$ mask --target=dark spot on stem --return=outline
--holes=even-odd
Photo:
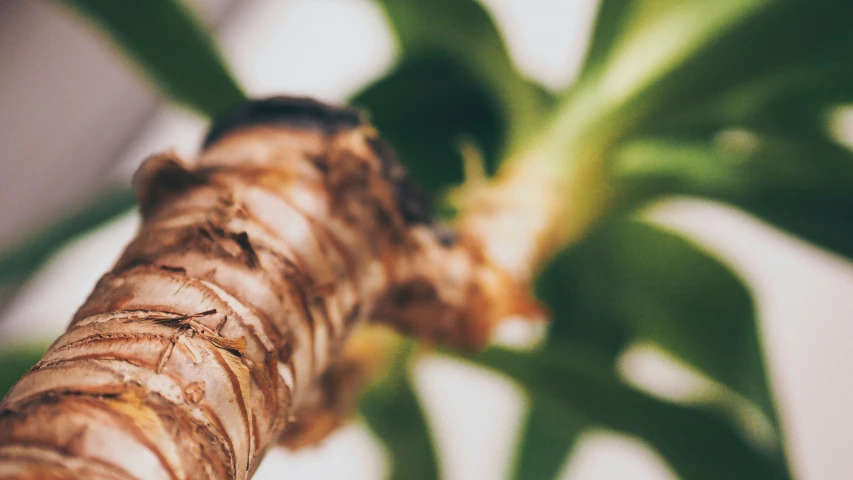
[[[417,186],[391,147],[384,141],[378,138],[369,139],[370,146],[381,161],[382,175],[393,185],[396,201],[405,222],[409,225],[419,224],[430,225],[433,220],[432,210],[428,196]]]
[[[176,273],[180,273],[184,274],[186,273],[186,269],[182,267],[164,265],[160,265],[159,268],[162,270]]]
[[[361,310],[361,304],[356,303],[349,312],[348,312],[344,321],[344,325],[347,326],[352,324],[359,318]]]
[[[209,231],[204,227],[198,227],[197,232],[199,236],[208,240],[213,240],[213,237]]]
[[[450,247],[454,245],[457,240],[457,236],[454,230],[447,225],[440,223],[435,225],[433,229],[438,240],[440,244],[444,247]]]
[[[232,236],[235,241],[241,248],[245,255],[245,263],[248,268],[255,268],[258,264],[259,260],[257,255],[250,243],[247,232],[241,232],[236,234],[232,234]]]
[[[203,144],[205,149],[231,132],[255,126],[279,126],[306,129],[314,129],[329,134],[345,129],[357,128],[365,123],[360,111],[353,108],[326,104],[309,98],[301,97],[278,96],[257,100],[250,100],[218,118],[213,122]]]

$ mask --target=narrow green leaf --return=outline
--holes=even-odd
[[[463,163],[459,145],[461,140],[473,141],[482,151],[489,170],[493,170],[497,162],[506,126],[498,105],[468,72],[457,63],[445,57],[433,56],[406,59],[388,75],[354,97],[351,103],[368,110],[372,122],[382,133],[383,138],[389,141],[420,185],[434,195],[449,187],[463,182]]]
[[[718,111],[720,116],[734,118],[761,109],[777,98],[788,100],[787,96],[814,97],[817,102],[832,102],[853,98],[853,89],[847,80],[853,72],[849,59],[853,51],[853,34],[846,19],[853,15],[853,5],[829,0],[818,0],[811,2],[783,1],[768,1],[754,14],[727,31],[695,56],[690,58],[647,93],[648,97],[658,97],[661,111],[648,113],[657,118],[672,116],[677,123],[701,109]]]
[[[46,345],[9,345],[0,347],[0,399],[2,399],[13,385],[34,365],[41,359],[47,349]]]
[[[38,270],[50,256],[72,239],[92,229],[129,211],[135,204],[134,196],[129,189],[114,189],[105,192],[83,205],[54,219],[39,230],[28,234],[22,240],[6,249],[0,255],[0,287],[3,291],[3,297],[10,298],[34,272]]]
[[[596,70],[604,62],[611,53],[619,38],[624,32],[641,0],[600,0],[592,36],[582,71],[587,75]]]
[[[623,109],[640,102],[643,114],[657,103],[649,102],[649,93],[663,81],[668,81],[681,66],[701,54],[738,26],[770,4],[774,0],[721,0],[713,2],[669,1],[659,2],[638,2],[625,29],[615,45],[611,46],[611,53],[597,78],[591,80],[597,85],[595,92],[603,104]],[[675,98],[675,92],[663,92],[670,95],[664,99]]]
[[[388,480],[435,480],[439,478],[437,455],[432,442],[427,419],[412,384],[407,368],[410,348],[405,348],[400,351],[388,376],[365,392],[361,398],[360,409],[362,416],[373,433],[379,437],[390,455],[391,467]]]
[[[476,80],[501,108],[501,112],[508,120],[509,128],[507,145],[512,148],[536,131],[542,116],[552,104],[552,98],[538,86],[521,76],[510,59],[499,31],[489,13],[475,0],[432,0],[428,2],[404,0],[380,0],[381,4],[400,42],[404,59],[426,55],[445,56],[467,69]]]
[[[588,422],[642,438],[660,452],[670,463],[680,477],[689,480],[743,479],[747,480],[788,479],[784,466],[776,459],[766,457],[750,445],[728,424],[702,408],[693,408],[662,401],[625,385],[612,376],[603,375],[598,371],[589,369],[584,357],[573,357],[571,351],[542,351],[532,354],[493,348],[474,358],[475,362],[504,373],[526,388],[532,399],[549,411],[551,421],[565,422],[566,428],[573,428],[579,415]]]
[[[849,258],[853,258],[853,228],[848,219],[853,207],[853,152],[821,136],[765,135],[738,129],[707,139],[656,138],[627,143],[616,155],[615,167],[624,203],[637,206],[641,201],[674,194],[705,197],[730,203],[780,228]]]
[[[721,0],[712,2],[668,1],[669,8],[644,9],[651,12],[632,24],[627,33],[621,36],[599,77],[592,80],[596,87],[592,91],[606,107],[612,109],[610,120],[618,123],[622,134],[659,131],[663,127],[681,126],[712,117],[720,120],[747,117],[777,101],[795,94],[804,104],[839,101],[853,97],[853,88],[844,79],[853,74],[853,68],[848,60],[853,50],[853,33],[845,20],[853,13],[853,6],[829,0],[802,2],[782,0]],[[811,97],[819,100],[807,103],[803,97]]]
[[[165,96],[178,103],[211,117],[221,114],[243,101],[245,96],[225,65],[221,56],[202,24],[181,0],[59,0],[95,23],[116,43],[163,92]]]
[[[564,417],[559,422],[555,422],[549,411],[541,409],[534,399],[530,410],[527,414],[516,459],[514,478],[518,480],[553,480],[557,478],[586,424],[580,417],[574,425]]]

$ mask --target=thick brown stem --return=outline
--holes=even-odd
[[[143,226],[113,270],[103,277],[66,332],[0,404],[0,478],[129,478],[172,479],[249,477],[265,453],[285,432],[289,442],[298,444],[299,421],[330,377],[326,374],[355,325],[367,317],[381,319],[431,340],[474,349],[486,343],[492,325],[515,307],[511,278],[492,265],[474,238],[452,238],[431,224],[424,205],[411,187],[401,166],[354,112],[297,99],[276,99],[251,105],[214,126],[205,153],[190,167],[170,153],[147,159],[134,181],[144,219]]]

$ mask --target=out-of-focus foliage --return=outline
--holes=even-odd
[[[219,115],[245,100],[245,96],[224,63],[214,42],[191,10],[182,1],[168,0],[125,1],[101,0],[54,0],[94,23],[96,29],[109,36],[122,51],[136,63],[142,73],[169,99],[206,116]],[[71,239],[130,210],[135,202],[129,189],[120,188],[101,193],[84,205],[63,215],[0,253],[0,305],[4,304],[41,265],[48,258]]]
[[[493,170],[499,159],[507,119],[502,115],[501,108],[469,71],[450,58],[433,54],[434,56],[406,58],[389,74],[354,97],[352,103],[369,111],[371,121],[395,148],[399,156],[422,188],[436,197],[449,186],[463,182],[463,163],[459,143],[464,140],[474,142],[480,148],[489,167]]]
[[[128,189],[118,189],[102,193],[86,204],[76,208],[19,241],[0,254],[0,305],[13,296],[30,276],[41,267],[46,260],[61,247],[74,238],[130,210],[136,204],[132,194]]]
[[[365,108],[371,115],[371,120],[398,151],[402,160],[412,172],[417,182],[435,196],[464,181],[459,142],[469,142],[481,150],[488,172],[492,172],[509,151],[530,136],[554,100],[544,89],[520,75],[513,65],[497,28],[487,11],[476,1],[441,0],[430,2],[413,2],[405,0],[380,0],[380,4],[385,11],[401,47],[401,58],[392,72],[354,97],[353,104]]]
[[[587,365],[595,364],[612,371],[614,360],[629,341],[645,341],[659,346],[710,377],[755,402],[771,420],[776,416],[766,381],[750,297],[744,286],[727,268],[682,238],[645,223],[619,219],[601,227],[581,242],[556,257],[538,279],[537,294],[550,308],[553,322],[547,348],[553,351],[572,351],[575,356],[583,354]],[[564,435],[562,451],[556,447],[559,437],[536,425],[548,422],[529,420],[522,445],[548,442],[549,450],[528,449],[521,457],[517,478],[554,478],[577,432],[577,426],[568,430],[574,435]],[[545,471],[543,465],[552,465],[547,475],[531,475],[529,464]],[[534,417],[545,416],[534,395]]]
[[[585,243],[601,242],[595,246],[600,252],[591,268],[607,272],[608,306],[635,338],[656,344],[714,379],[755,402],[769,416],[774,416],[771,398],[767,387],[752,304],[748,291],[726,267],[680,237],[644,223],[624,221],[605,226]],[[550,287],[549,303],[558,311],[571,306],[558,304],[564,299],[558,281],[551,281],[546,288]],[[562,265],[562,269],[571,270],[573,265]]]
[[[429,2],[402,0],[379,0],[398,39],[404,58],[431,55],[444,56],[467,69],[480,84],[482,89],[497,103],[504,118],[508,119],[507,143],[512,146],[523,141],[534,132],[542,116],[553,103],[549,95],[540,87],[521,76],[512,63],[498,29],[490,15],[479,2],[472,0],[433,0]],[[418,96],[418,91],[412,90],[409,95]]]
[[[734,428],[706,409],[668,403],[625,385],[605,369],[590,363],[585,355],[577,355],[569,349],[545,349],[532,354],[494,348],[476,357],[476,361],[504,373],[527,389],[529,395],[554,425],[564,425],[570,432],[577,427],[578,419],[642,438],[659,451],[682,478],[705,480],[734,479],[781,479],[786,477],[784,466],[762,455],[744,440]]]
[[[551,480],[557,477],[564,465],[569,454],[585,429],[590,423],[584,418],[569,411],[564,412],[559,422],[555,422],[552,413],[541,399],[535,398],[528,398],[531,405],[526,417],[519,443],[513,468],[514,478],[529,480]]]
[[[245,100],[244,94],[225,66],[214,43],[194,14],[182,1],[168,0],[135,0],[125,1],[103,0],[58,0],[94,22],[98,29],[109,35],[114,42],[138,65],[141,70],[163,93],[167,98],[207,116],[215,116],[221,114]]]
[[[788,477],[784,453],[753,445],[735,427],[736,421],[715,404],[683,405],[656,399],[621,382],[614,366],[620,354],[635,340],[651,342],[753,404],[775,425],[778,443],[784,445],[767,377],[749,289],[727,267],[682,237],[636,218],[643,205],[679,194],[726,202],[817,245],[853,257],[853,230],[847,217],[853,209],[853,156],[828,133],[827,114],[840,104],[853,100],[853,29],[849,28],[853,3],[830,0],[602,0],[587,57],[577,82],[556,98],[517,72],[490,14],[476,0],[379,0],[400,43],[401,58],[391,72],[357,95],[352,102],[365,108],[421,184],[440,202],[442,193],[464,180],[459,141],[467,141],[481,150],[490,174],[503,160],[519,160],[527,150],[545,154],[557,173],[576,174],[580,164],[596,164],[614,193],[590,231],[578,232],[580,240],[555,257],[536,282],[536,294],[554,315],[549,338],[533,352],[490,351],[473,360],[505,373],[528,391],[530,407],[516,458],[515,478],[529,480],[554,478],[580,434],[588,428],[611,428],[646,440],[686,479],[779,479]],[[243,98],[202,29],[178,1],[112,2],[105,0],[66,0],[101,24],[172,100],[215,116]],[[404,366],[404,351],[390,374],[365,394],[361,413],[393,457],[392,478],[438,478],[439,470],[426,421]],[[94,210],[53,230],[1,260],[4,285],[21,282],[58,244],[110,215]]]
[[[853,257],[853,227],[849,220],[853,205],[853,152],[827,138],[809,134],[763,134],[743,129],[734,129],[703,137],[648,137],[628,142],[620,148],[615,157],[621,191],[628,204],[669,194],[693,195],[724,201],[741,208],[772,224],[844,256]]]
[[[46,351],[46,346],[30,345],[17,345],[15,346],[3,346],[0,350],[0,398],[5,395],[8,390],[36,363],[39,361]]]
[[[426,417],[413,386],[411,376],[408,370],[411,348],[407,345],[399,350],[387,375],[368,390],[363,396],[360,403],[360,411],[368,426],[381,440],[390,454],[391,466],[387,479],[392,480],[431,480],[439,477],[439,468]]]

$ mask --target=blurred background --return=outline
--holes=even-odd
[[[47,1],[0,0],[0,251],[50,219],[61,216],[106,186],[124,183],[148,154],[172,148],[189,157],[195,154],[206,126],[205,119],[163,103],[128,62],[78,17]],[[794,472],[799,479],[853,479],[853,410],[853,386],[849,373],[853,364],[853,265],[722,205],[683,199],[656,205],[648,213],[656,222],[675,228],[714,252],[752,285],[775,395],[778,401]],[[276,94],[307,95],[334,102],[345,102],[348,96],[389,69],[395,60],[395,47],[381,11],[368,0],[192,0],[191,4],[215,33],[234,72],[252,97]],[[446,360],[426,359],[416,367],[417,388],[423,394],[443,460],[442,469],[451,480],[494,480],[506,476],[523,410],[522,392],[495,376]],[[50,342],[64,329],[72,314],[136,230],[137,218],[129,215],[84,236],[55,256],[3,311],[0,320],[0,350],[14,343]],[[571,83],[581,63],[596,10],[595,0],[482,0],[500,26],[514,62],[523,73],[555,91]],[[317,448],[297,453],[273,452],[255,478],[379,479],[385,467],[380,447],[363,427],[354,423]],[[598,431],[586,434],[564,468],[564,479],[668,479],[676,477],[651,449],[629,437]],[[649,345],[635,344],[619,359],[620,373],[634,385],[665,398],[689,402],[715,395],[719,387]],[[743,427],[757,437],[767,428],[759,423]]]

